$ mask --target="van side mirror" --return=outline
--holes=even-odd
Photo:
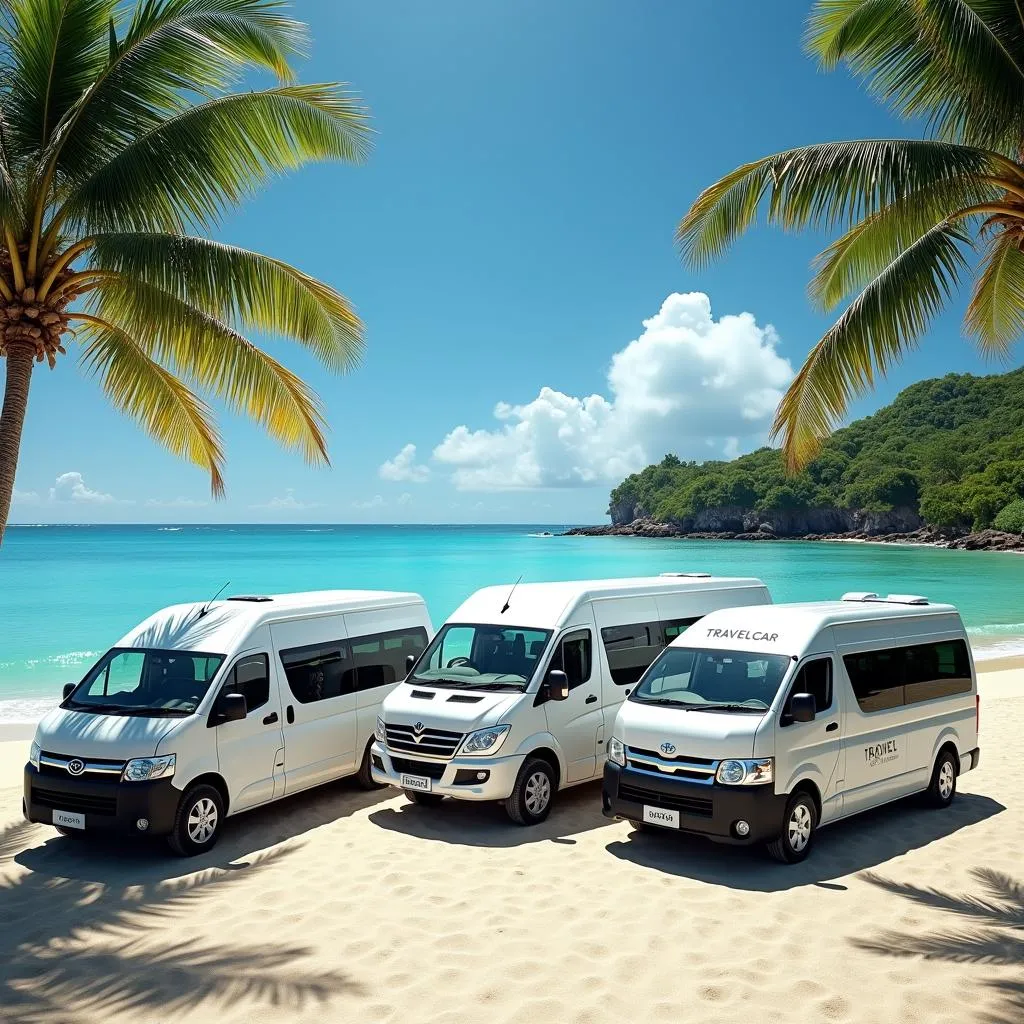
[[[406,658],[405,665],[407,677],[411,673],[417,659],[416,654],[409,654]]]
[[[67,683],[63,685],[62,696],[62,702],[67,700],[76,688],[77,684],[73,683]]]
[[[232,693],[228,692],[220,695],[215,703],[209,724],[214,726],[233,721],[243,720],[247,714],[247,704],[245,696],[239,693]]]
[[[545,681],[545,687],[548,699],[556,701],[563,701],[568,699],[570,690],[568,677],[564,671],[557,669],[552,669],[547,674]]]
[[[789,703],[789,717],[792,722],[803,723],[814,721],[816,715],[816,703],[815,698],[812,694],[804,693],[798,693],[791,697]]]

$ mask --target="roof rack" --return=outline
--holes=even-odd
[[[273,600],[270,596],[260,595],[233,595],[225,599],[228,601],[247,602],[258,603],[269,602]]]
[[[711,578],[712,573],[706,572],[663,572],[659,574],[660,577],[677,578]]]
[[[923,596],[903,594],[891,594],[884,597],[872,592],[848,592],[842,596],[841,600],[849,602],[882,603],[920,606],[929,604],[928,598]]]

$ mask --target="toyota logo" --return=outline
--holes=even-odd
[[[674,744],[670,742],[665,742],[660,745],[661,752],[667,755],[671,755],[676,752],[676,748]]]
[[[66,767],[69,774],[76,776],[81,775],[85,769],[85,765],[82,760],[76,758],[68,762]]]
[[[422,722],[416,722],[413,727],[414,732],[418,734],[423,732],[424,726]]]

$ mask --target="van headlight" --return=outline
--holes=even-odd
[[[511,726],[506,724],[479,730],[469,734],[464,741],[460,753],[465,754],[471,754],[492,753],[499,748]]]
[[[730,759],[721,761],[716,772],[716,780],[720,783],[726,785],[753,785],[771,783],[774,777],[773,766],[774,758],[763,758],[750,760]]]
[[[41,748],[38,742],[33,741],[31,745],[29,760],[30,764],[38,770],[41,753]]]
[[[608,740],[607,749],[608,760],[620,766],[625,766],[625,748],[623,743],[617,738],[613,736]]]
[[[133,782],[149,781],[169,777],[174,775],[176,764],[176,754],[171,754],[158,757],[133,759],[128,761],[122,773],[122,781]]]
[[[383,745],[386,745],[386,730],[384,721],[381,716],[377,716],[375,725],[374,736],[377,741]]]

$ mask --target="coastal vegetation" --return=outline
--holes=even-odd
[[[822,311],[845,310],[811,351],[778,408],[772,434],[781,438],[784,462],[791,472],[808,466],[817,454],[821,481],[808,474],[789,484],[759,482],[759,500],[820,500],[824,489],[844,501],[889,501],[904,484],[877,478],[836,480],[828,467],[836,449],[822,445],[852,402],[923,338],[935,317],[963,283],[974,282],[965,320],[965,332],[985,354],[1005,356],[1024,331],[1024,6],[1017,0],[816,0],[807,28],[806,47],[827,71],[842,64],[896,114],[927,124],[926,139],[878,139],[834,142],[791,149],[743,165],[703,191],[678,226],[677,240],[688,263],[699,268],[720,255],[764,212],[768,221],[787,229],[846,229],[818,258],[809,292]],[[1009,492],[996,470],[965,487],[960,475],[921,466],[907,470],[927,491],[921,502],[938,521],[971,516],[976,523],[990,519],[992,502]],[[757,455],[769,477],[775,471],[773,455]],[[974,453],[958,451],[974,464]]]
[[[641,516],[694,529],[701,514],[731,508],[733,520],[747,512],[755,524],[787,517],[796,522],[829,522],[829,518],[807,513],[835,511],[872,515],[883,521],[902,510],[904,523],[980,531],[992,527],[1009,532],[1024,533],[1024,369],[1000,375],[978,376],[953,374],[917,383],[903,390],[889,406],[834,433],[823,445],[818,456],[794,476],[788,473],[782,452],[766,447],[730,461],[684,462],[673,455],[629,477],[610,494],[613,521],[628,522]],[[832,517],[837,526],[818,530],[795,528],[795,532],[842,532],[842,517]]]
[[[166,448],[207,471],[214,497],[224,493],[224,449],[205,395],[258,422],[273,438],[314,462],[327,461],[324,408],[307,384],[244,335],[254,331],[293,340],[334,371],[355,365],[362,351],[362,325],[347,300],[333,288],[274,258],[208,239],[226,214],[277,174],[320,160],[361,161],[368,150],[368,116],[359,99],[337,84],[298,85],[292,64],[306,50],[305,26],[288,18],[276,0],[8,0],[0,6],[0,351],[7,368],[0,424],[0,541],[8,519],[33,368],[44,361],[54,369],[73,340],[86,373],[96,378],[111,402]],[[251,89],[256,72],[276,79],[268,88]]]

